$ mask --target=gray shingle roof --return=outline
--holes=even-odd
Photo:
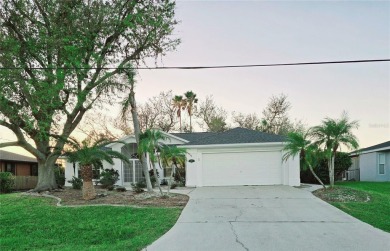
[[[2,150],[0,150],[0,160],[12,161],[25,162],[32,162],[37,163],[37,162],[36,158],[34,158],[18,154]]]
[[[360,150],[351,152],[350,154],[358,154],[362,152],[370,151],[383,148],[388,147],[390,147],[390,141],[386,141],[388,142],[384,142],[376,145],[361,149]]]
[[[218,133],[207,132],[199,133],[171,133],[174,135],[181,138],[185,139],[190,142],[185,145],[201,145],[224,144],[229,144],[252,143],[280,142],[285,142],[285,137],[283,136],[271,134],[266,133],[248,129],[238,127],[224,132]]]

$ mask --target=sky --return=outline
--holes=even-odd
[[[281,63],[369,59],[381,59],[390,58],[390,1],[177,1],[176,17],[180,22],[173,34],[182,40],[176,51],[170,52],[158,62],[158,66],[196,66]],[[202,100],[208,95],[213,95],[215,102],[227,110],[260,115],[272,95],[286,94],[292,106],[290,113],[291,119],[300,119],[310,126],[319,125],[324,117],[339,118],[343,111],[347,111],[351,119],[359,121],[360,127],[355,132],[362,148],[390,140],[390,62],[353,64],[222,69],[192,70],[139,70],[136,98],[141,102],[164,91],[172,90],[174,94],[182,94],[190,89]],[[0,138],[10,138],[9,132],[1,128]]]

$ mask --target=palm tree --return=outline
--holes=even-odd
[[[66,151],[64,155],[67,156],[69,162],[73,162],[74,163],[78,162],[81,167],[81,175],[83,179],[83,186],[82,191],[84,200],[90,200],[96,198],[96,192],[92,181],[93,177],[93,167],[98,168],[103,168],[103,160],[110,164],[114,164],[113,158],[118,158],[126,162],[129,162],[127,157],[118,152],[104,147],[108,144],[113,142],[105,139],[100,139],[93,143],[89,140],[83,140],[80,144],[75,138],[70,138],[68,142],[71,149],[70,151]]]
[[[313,128],[313,134],[317,141],[316,143],[323,146],[328,160],[328,164],[330,183],[332,189],[334,185],[334,165],[336,153],[340,146],[343,145],[350,149],[355,150],[359,147],[358,141],[356,137],[352,132],[353,129],[357,129],[359,125],[357,121],[349,121],[348,115],[344,112],[340,119],[335,119],[327,118],[322,121],[322,125]]]
[[[183,100],[183,96],[179,95],[175,95],[173,99],[172,100],[172,105],[176,110],[177,116],[179,119],[180,128],[180,132],[182,132],[181,113],[181,111],[185,109],[185,101]]]
[[[147,129],[145,132],[140,135],[140,143],[138,147],[138,154],[141,155],[149,155],[150,163],[153,169],[154,175],[155,176],[157,180],[157,184],[161,194],[162,196],[163,194],[159,180],[157,174],[156,165],[155,167],[155,162],[158,162],[161,168],[159,156],[158,152],[161,151],[163,144],[160,143],[161,140],[164,140],[168,138],[160,131],[151,129]]]
[[[187,109],[190,119],[190,132],[192,132],[192,118],[193,110],[195,105],[198,101],[198,100],[195,93],[191,91],[187,91],[184,95],[185,95],[186,99],[185,98],[186,108]]]
[[[122,106],[121,116],[124,121],[126,120],[126,114],[130,108],[132,117],[134,129],[134,133],[136,140],[137,145],[141,144],[140,143],[140,137],[141,133],[140,124],[138,117],[137,106],[136,104],[134,88],[135,88],[135,71],[130,69],[124,72],[126,82],[129,81],[130,87],[130,91],[128,97],[123,101]],[[153,192],[153,189],[151,183],[148,167],[144,155],[140,155],[140,159],[142,166],[143,172],[145,179],[148,192]]]
[[[161,158],[166,167],[173,164],[173,169],[172,167],[168,186],[168,192],[169,194],[171,183],[172,185],[172,177],[178,167],[178,165],[184,166],[186,159],[187,150],[183,148],[179,148],[176,146],[164,146],[161,150]]]
[[[311,142],[308,138],[309,135],[309,131],[305,132],[290,132],[287,136],[287,143],[283,149],[285,153],[283,156],[283,160],[286,161],[291,157],[295,158],[295,156],[299,155],[300,161],[303,165],[303,167],[307,166],[313,175],[322,186],[326,189],[325,185],[321,180],[316,174],[313,169],[313,166],[317,164],[319,159],[320,152],[317,146]]]

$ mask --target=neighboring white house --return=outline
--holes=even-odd
[[[176,145],[187,149],[186,178],[186,186],[194,187],[209,186],[254,185],[281,185],[300,186],[300,178],[299,157],[291,158],[285,162],[282,161],[283,152],[282,151],[285,138],[280,136],[242,128],[235,128],[225,132],[217,133],[210,132],[188,133],[165,133],[168,138],[164,143],[168,145]],[[142,179],[142,169],[138,160],[131,158],[136,152],[136,145],[134,136],[128,136],[120,140],[128,143],[127,147],[119,143],[114,143],[107,146],[126,155],[132,160],[130,165],[124,163],[116,158],[114,165],[104,164],[104,168],[113,168],[119,171],[120,175],[120,180],[116,183],[119,185],[127,186]],[[66,179],[70,181],[73,175],[78,176],[78,165],[73,165],[73,163],[67,163],[66,170]],[[161,178],[169,175],[164,175],[164,169],[159,169],[160,177]]]
[[[347,172],[347,173],[353,170],[359,170],[360,177],[360,181],[390,181],[390,141],[389,141],[369,147],[353,152],[349,155],[352,157],[352,165]],[[347,177],[348,181],[352,175],[350,173],[350,177]]]

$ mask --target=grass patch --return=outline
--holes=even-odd
[[[318,196],[345,212],[377,228],[390,232],[390,182],[341,182],[336,184],[336,189],[345,191],[345,194],[349,194],[353,193],[358,198],[364,198],[365,195],[368,195],[370,199],[367,201],[363,200],[349,201],[344,202],[328,200],[322,196]],[[329,194],[333,192],[329,190]]]
[[[0,206],[1,210],[0,217],[0,250],[140,250],[157,239],[171,228],[177,220],[181,212],[182,208],[139,208],[106,206],[70,208],[64,207],[55,207],[52,199],[31,197],[18,194],[0,195]]]

